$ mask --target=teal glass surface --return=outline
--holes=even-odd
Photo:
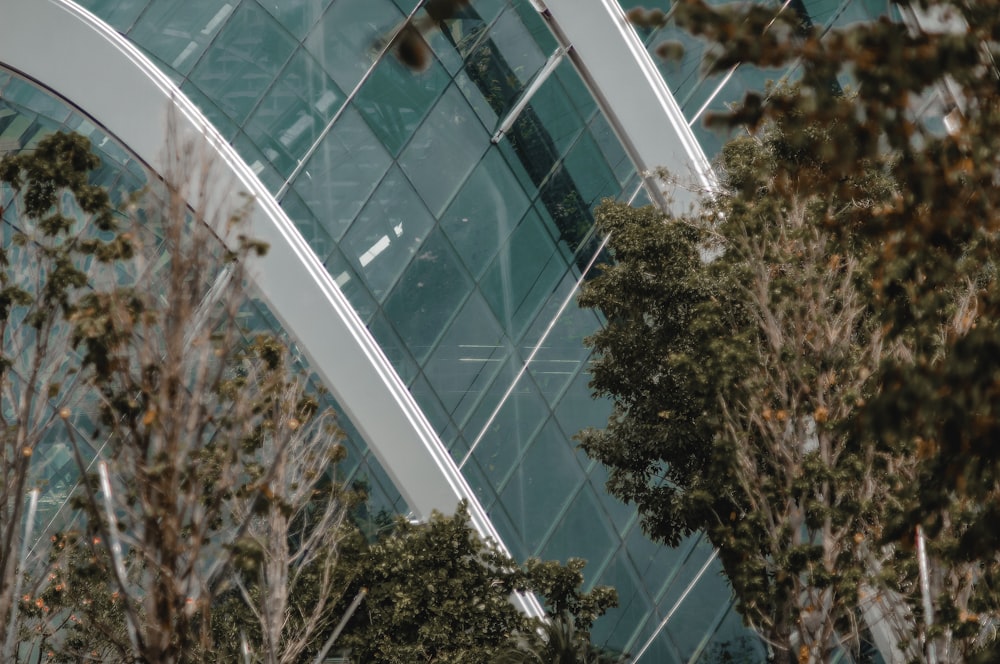
[[[295,51],[269,89],[263,96],[246,123],[245,131],[284,179],[289,177],[315,143],[321,138],[325,129],[346,101],[346,96],[333,82],[312,55],[300,48]]]
[[[473,288],[473,284],[447,240],[439,230],[435,230],[422,246],[396,284],[384,307],[386,315],[416,360],[422,363],[427,357],[448,326],[449,322]]]
[[[424,373],[448,414],[458,421],[478,402],[484,390],[491,382],[513,351],[512,347],[481,296],[474,291],[463,305],[450,325],[447,332],[424,365]]]
[[[438,217],[458,191],[486,149],[483,143],[484,128],[458,88],[453,85],[444,93],[399,159],[400,165],[433,214]]]
[[[379,62],[358,93],[355,104],[381,141],[393,155],[397,155],[423,119],[433,104],[449,84],[450,79],[438,61],[432,61],[426,70],[414,73],[392,56]]]
[[[529,200],[497,148],[490,148],[471,174],[462,189],[439,220],[441,226],[472,275],[478,278],[488,266],[493,257],[506,242],[529,205]]]
[[[127,35],[161,61],[169,69],[183,75],[190,72],[234,10],[234,3],[221,0],[206,0],[195,3],[179,3],[172,0],[152,0]]]
[[[568,266],[535,213],[529,212],[504,244],[480,281],[480,286],[495,315],[511,338],[518,338],[551,294],[566,271]]]
[[[376,299],[382,301],[434,226],[434,220],[398,167],[392,166],[341,242],[341,246]]]
[[[277,20],[280,24],[300,41],[305,38],[309,31],[321,16],[332,0],[257,0],[259,4]]]
[[[559,523],[561,514],[584,480],[584,474],[575,461],[570,443],[550,420],[532,441],[514,469],[501,492],[500,499],[519,526],[521,538],[529,550],[538,551],[555,524]]]
[[[392,159],[354,107],[348,107],[330,132],[324,136],[303,169],[294,180],[293,187],[299,196],[334,240],[339,240],[355,218],[390,166]]]
[[[398,7],[390,0],[336,0],[313,27],[305,43],[307,48],[317,59],[342,90],[349,91],[354,88],[375,61],[391,34],[394,27],[404,18]]]
[[[189,80],[213,99],[218,106],[237,124],[242,124],[261,98],[296,47],[295,39],[268,14],[255,3],[245,2],[236,9],[216,38],[213,44],[190,73]]]

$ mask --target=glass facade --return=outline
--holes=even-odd
[[[616,585],[622,605],[599,623],[594,638],[618,650],[636,652],[656,633],[646,661],[683,662],[696,659],[715,635],[725,640],[742,631],[729,606],[729,593],[715,568],[705,573],[670,624],[656,631],[710,553],[696,540],[673,552],[653,545],[641,534],[633,511],[604,493],[605,470],[582,455],[571,437],[584,426],[603,424],[610,406],[591,400],[584,338],[602,324],[597,314],[577,308],[574,295],[601,253],[601,238],[595,237],[591,210],[603,197],[632,198],[641,190],[639,177],[589,91],[566,59],[537,88],[501,141],[490,139],[557,48],[556,40],[528,0],[479,0],[425,34],[429,48],[426,67],[417,74],[400,63],[387,42],[407,17],[426,22],[426,14],[415,0],[209,0],[194,7],[176,0],[86,0],[81,3],[145,51],[203,111],[273,193],[368,326],[460,467],[514,556],[588,559],[587,582]]]
[[[454,16],[433,25],[419,0],[79,0],[83,5],[143,50],[205,114],[274,195],[370,330],[464,474],[512,553],[519,558],[586,558],[588,583],[616,586],[622,605],[596,624],[595,640],[653,663],[762,661],[764,652],[731,609],[729,590],[708,544],[694,537],[675,550],[658,546],[643,536],[634,511],[604,492],[605,470],[579,452],[572,436],[583,427],[603,425],[611,406],[590,398],[586,337],[601,326],[600,315],[576,306],[576,292],[602,258],[602,239],[594,234],[592,210],[603,197],[644,200],[639,176],[590,91],[567,58],[548,71],[559,44],[529,0],[474,0]],[[709,157],[726,138],[703,127],[703,116],[791,73],[740,66],[724,75],[704,75],[705,46],[670,25],[639,35],[650,50],[669,39],[685,44],[684,58],[657,65]],[[0,75],[0,146],[30,144],[40,131],[62,126],[86,132],[109,151],[102,182],[126,189],[145,178],[135,161],[81,116],[19,79]],[[767,0],[777,11],[787,5],[825,29],[894,13],[887,0]],[[350,473],[371,483],[381,505],[406,512],[398,493],[357,435],[352,436]],[[407,19],[427,26],[425,63],[418,73],[404,66],[394,54],[393,37]],[[248,318],[272,329],[278,324],[258,302],[247,303]],[[621,0],[624,9],[657,2]],[[492,141],[499,127],[512,118],[509,131]]]

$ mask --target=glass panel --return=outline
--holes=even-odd
[[[456,419],[462,419],[469,408],[479,400],[482,392],[501,368],[503,363],[513,350],[482,298],[474,291],[450,326],[448,331],[424,367],[425,374],[448,413],[456,413]]]
[[[636,172],[632,163],[607,120],[602,113],[597,113],[590,125],[589,131],[604,156],[606,161],[611,167],[620,185],[627,187],[629,182]]]
[[[294,188],[334,240],[339,240],[378,184],[391,163],[391,159],[356,110],[349,106],[330,132],[324,138],[302,172],[295,179]]]
[[[456,433],[448,414],[438,398],[435,388],[431,386],[423,375],[418,375],[411,385],[410,390],[425,415],[446,447],[453,441],[445,439],[444,433],[450,430],[452,437]]]
[[[128,31],[147,4],[148,0],[80,0],[79,4],[101,18],[119,32],[124,33]]]
[[[557,163],[540,193],[540,197],[545,209],[542,217],[551,219],[549,226],[554,232],[554,239],[564,243],[570,255],[574,255],[584,242],[593,225],[593,220],[590,210],[590,206],[583,198],[571,176],[561,163]]]
[[[385,313],[417,361],[421,363],[425,360],[462,302],[472,289],[473,284],[445,238],[439,231],[435,231],[422,246],[400,279],[384,306]]]
[[[439,216],[477,163],[489,144],[488,138],[477,118],[457,87],[453,85],[445,93],[414,137],[398,161],[434,215]]]
[[[430,107],[449,83],[449,76],[437,61],[432,61],[426,71],[415,72],[404,66],[395,57],[385,57],[378,65],[364,84],[354,102],[373,130],[393,155],[397,155],[426,114]]]
[[[280,202],[285,212],[294,223],[320,261],[325,261],[333,251],[336,244],[322,224],[317,219],[294,190],[290,190],[285,193]]]
[[[565,154],[583,128],[584,124],[558,77],[550,76],[531,98],[530,107],[551,142],[554,156],[558,158]],[[565,59],[559,64],[559,69],[573,68],[569,59]]]
[[[185,80],[181,85],[182,92],[192,101],[211,123],[224,139],[231,142],[237,134],[239,130],[226,113],[221,110],[209,97],[189,81]]]
[[[506,393],[520,371],[520,364],[515,359],[507,363],[463,428],[468,439],[474,440],[479,436],[479,442],[474,452],[475,456],[484,472],[493,484],[499,486],[517,463],[537,431],[551,414],[529,377],[525,375],[521,376],[511,393]]]
[[[636,573],[626,551],[622,550],[617,553],[596,582],[614,587],[618,592],[619,606],[610,610],[596,622],[591,633],[592,640],[597,643],[606,643],[608,647],[620,652],[625,651],[637,630],[652,610],[652,604],[645,590],[644,585]]]
[[[374,296],[381,302],[433,227],[434,221],[398,167],[393,166],[354,223],[342,242],[342,248],[360,273]]]
[[[518,530],[514,525],[505,508],[501,502],[495,502],[488,510],[488,516],[503,538],[503,542],[507,547],[513,557],[518,561],[523,561],[531,556],[531,551],[523,542],[518,534]]]
[[[331,0],[257,0],[260,4],[300,41],[305,37],[311,27],[315,25],[325,8],[330,4]]]
[[[593,114],[597,108],[596,101],[576,71],[572,66],[567,67],[565,62],[555,70],[554,75],[560,82],[565,89],[578,114],[585,119]]]
[[[439,222],[473,276],[480,276],[500,246],[504,244],[528,205],[528,199],[497,150],[490,149],[471,175]]]
[[[576,446],[574,440],[574,448],[578,461],[582,467],[589,470],[588,480],[603,507],[602,517],[614,525],[619,535],[624,536],[637,520],[637,512],[636,507],[610,495],[606,488],[608,473],[606,467],[599,463],[590,459],[580,448]]]
[[[660,631],[655,639],[646,650],[642,659],[652,662],[663,662],[667,664],[681,664],[685,662],[682,658],[676,646],[666,633]],[[661,617],[654,613],[641,627],[634,641],[633,650],[637,650],[644,647],[648,639],[657,630]],[[711,664],[720,664],[715,662]],[[742,660],[738,660],[742,664]]]
[[[542,305],[549,297],[566,271],[567,265],[542,225],[537,215],[532,210],[522,221],[492,263],[480,282],[480,288],[500,322],[511,337],[518,338]]]
[[[377,310],[377,305],[367,288],[357,276],[351,265],[339,250],[334,250],[324,263],[324,265],[334,281],[350,302],[361,319],[367,323],[374,315]]]
[[[373,318],[368,327],[382,351],[389,360],[404,384],[410,384],[419,373],[419,368],[398,336],[383,314],[379,312]]]
[[[284,65],[295,48],[295,40],[277,24],[275,20],[253,3],[245,3],[232,16],[209,50],[192,72],[190,80],[213,99],[235,122],[242,124]]]
[[[678,648],[684,661],[691,659],[699,649],[703,640],[711,633],[720,616],[720,612],[727,612],[730,607],[729,599],[731,592],[724,574],[721,570],[721,564],[716,561],[704,572],[678,610],[673,616],[665,629]],[[698,570],[711,549],[706,545],[699,550],[703,553],[697,557],[693,572]],[[669,611],[672,604],[660,603],[661,611]],[[686,588],[689,581],[685,580],[683,587]]]
[[[556,415],[561,425],[568,435],[573,435],[582,428],[593,427],[604,428],[607,424],[607,419],[612,409],[611,402],[606,399],[595,399],[591,397],[589,382],[591,377],[589,371],[583,371],[578,375],[562,397],[556,409]]]
[[[315,26],[306,41],[307,48],[321,63],[342,90],[349,91],[354,88],[374,61],[380,49],[381,42],[388,37],[390,32],[404,17],[399,8],[390,0],[336,0]]]
[[[556,47],[547,45],[545,53],[542,51],[533,35],[519,16],[517,11],[511,8],[503,13],[490,30],[489,40],[507,66],[522,86],[528,83],[545,62],[548,56]],[[541,28],[548,36],[547,42],[555,42],[547,27],[542,24]],[[537,18],[538,12],[529,6],[528,11]],[[536,30],[537,34],[542,35],[541,31]]]
[[[521,342],[521,352],[526,357],[538,346],[538,351],[529,367],[529,371],[550,404],[556,404],[559,396],[577,374],[590,354],[582,339],[598,329],[600,323],[593,311],[581,309],[575,303],[576,280],[574,274],[567,274]],[[558,314],[558,319],[546,337],[542,339],[552,320]],[[559,310],[568,298],[573,298],[560,315]]]
[[[592,575],[602,568],[605,560],[613,553],[619,542],[607,529],[607,524],[595,519],[594,515],[599,509],[592,491],[589,486],[584,486],[571,503],[565,513],[560,516],[559,525],[540,554],[545,559],[565,560],[571,557],[581,558],[588,561],[587,573]],[[580,535],[586,533],[585,537]]]
[[[597,144],[589,133],[585,133],[571,150],[565,161],[565,167],[573,181],[586,207],[592,207],[596,205],[605,197],[614,197],[620,194],[621,186],[605,160],[603,155]]]
[[[523,462],[518,464],[499,497],[509,512],[529,551],[536,553],[562,513],[567,500],[573,495],[583,478],[583,472],[575,462],[569,443],[550,420],[527,450]],[[581,540],[579,531],[574,537],[577,541]]]
[[[206,0],[196,3],[179,3],[174,0],[152,0],[128,36],[163,61],[168,67],[184,75],[190,72],[209,44],[222,27],[237,5],[237,0]]]
[[[284,179],[277,172],[256,144],[244,133],[239,132],[232,143],[235,149],[272,194],[276,193],[284,183]]]
[[[246,132],[264,152],[283,176],[287,178],[319,137],[344,102],[345,97],[312,56],[302,49],[298,49],[294,54],[252,115],[247,123]]]

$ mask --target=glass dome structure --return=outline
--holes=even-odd
[[[164,139],[142,126],[145,96],[184,100],[186,113],[212,125],[204,134],[231,158],[231,166],[279,226],[296,265],[259,275],[262,302],[249,303],[266,326],[285,328],[341,404],[358,475],[372,483],[385,506],[399,512],[451,511],[460,497],[472,500],[479,530],[497,538],[518,558],[585,558],[587,581],[616,586],[622,604],[597,623],[594,640],[647,662],[665,663],[762,660],[763,651],[731,608],[730,591],[709,545],[696,536],[674,550],[654,544],[642,533],[634,510],[606,494],[604,469],[578,450],[572,436],[583,427],[604,425],[611,404],[590,398],[586,337],[603,324],[599,314],[576,306],[577,290],[603,260],[603,240],[594,231],[592,209],[604,198],[685,202],[711,183],[707,159],[724,140],[699,126],[704,112],[724,105],[776,74],[738,69],[723,77],[705,78],[698,71],[703,52],[692,42],[683,62],[655,64],[646,51],[665,39],[685,39],[669,27],[637,36],[621,12],[639,2],[604,0],[473,0],[441,19],[416,0],[40,0],[0,0],[0,16],[50,15],[36,29],[58,30],[48,72],[58,72],[80,58],[83,82],[33,70],[34,61],[10,58],[18,27],[0,20],[0,150],[23,148],[59,126],[82,131],[104,150],[107,184],[141,182],[154,163],[145,155]],[[796,1],[814,21],[835,24],[889,12],[885,1]],[[109,43],[108,60],[140,70],[150,86],[132,87],[71,49],[84,37]],[[419,72],[405,66],[396,55],[399,31],[420,24],[428,48]],[[690,188],[665,193],[644,176],[660,165],[690,181]],[[114,97],[119,108],[105,116],[83,99]],[[380,420],[404,422],[394,434]],[[383,382],[359,380],[354,368]]]

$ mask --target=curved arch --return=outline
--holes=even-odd
[[[501,538],[441,441],[370,333],[294,225],[265,186],[185,95],[137,48],[96,17],[69,0],[0,0],[0,62],[49,88],[93,119],[159,174],[170,165],[163,142],[169,134],[177,141],[193,141],[220,164],[218,179],[211,185],[238,206],[240,193],[253,195],[250,235],[271,245],[267,255],[255,262],[250,272],[259,293],[307,356],[311,364],[380,461],[409,506],[420,517],[428,517],[433,509],[450,514],[460,500],[467,500],[472,521],[479,533],[503,546]],[[517,602],[528,615],[543,615],[535,597],[519,597]],[[55,35],[59,48],[50,46]]]

